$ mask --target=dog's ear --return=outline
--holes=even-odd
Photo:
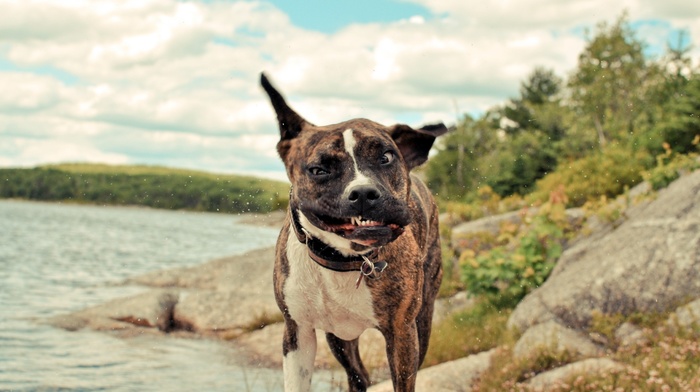
[[[261,85],[269,97],[271,103],[277,115],[279,126],[281,141],[292,139],[296,137],[302,129],[305,124],[309,123],[289,107],[283,97],[272,85],[264,73],[261,73],[260,81]]]
[[[442,123],[437,124],[428,125],[416,130],[407,125],[401,124],[395,125],[389,129],[390,134],[392,138],[397,145],[406,164],[409,171],[425,162],[428,158],[428,154],[436,138],[448,131],[447,127]]]

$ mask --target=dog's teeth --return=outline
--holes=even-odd
[[[350,219],[350,223],[355,226],[361,227],[378,226],[382,224],[379,222],[367,219],[363,219],[362,217],[351,217]]]

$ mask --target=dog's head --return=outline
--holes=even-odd
[[[436,137],[446,132],[447,128],[443,124],[431,125],[417,130],[403,124],[387,127],[366,119],[354,119],[333,125],[317,126],[307,121],[289,107],[280,93],[274,88],[263,73],[260,82],[267,93],[276,112],[281,136],[276,148],[285,165],[292,187],[290,206],[302,225],[310,234],[344,253],[352,253],[384,245],[396,239],[410,222],[408,203],[410,188],[409,172],[427,160],[428,154]]]

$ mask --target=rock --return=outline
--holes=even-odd
[[[623,365],[607,358],[592,358],[573,363],[539,374],[531,379],[526,384],[530,387],[532,391],[547,391],[557,384],[561,384],[566,380],[578,375],[595,374],[602,374],[617,370],[620,371],[624,369]]]
[[[284,328],[283,323],[269,325],[262,329],[242,335],[234,340],[235,345],[243,349],[248,357],[256,364],[260,364],[264,366],[282,366],[282,339]],[[386,357],[386,345],[382,335],[377,329],[368,329],[360,337],[360,353],[366,368],[370,369],[373,379],[388,377],[388,367]],[[315,362],[315,368],[327,368],[340,366],[328,347],[325,338],[325,333],[317,330],[317,351]],[[344,370],[341,375],[341,380],[345,379]]]
[[[600,355],[604,351],[579,332],[564,327],[553,321],[549,321],[531,328],[526,331],[520,338],[514,347],[513,352],[514,358],[519,359],[528,358],[536,355],[543,350],[554,353],[561,353],[568,352],[578,357],[591,357]]]
[[[548,280],[539,288],[532,292],[519,304],[511,315],[508,325],[523,331],[534,325],[554,320],[569,328],[582,329],[589,325],[594,310],[607,314],[629,314],[633,312],[661,312],[669,309],[679,302],[700,292],[700,170],[681,178],[659,193],[657,198],[652,202],[634,207],[629,219],[604,237],[594,236],[590,239],[581,241],[564,252]]]
[[[58,316],[47,320],[50,325],[69,330],[76,330],[87,327],[97,330],[121,330],[135,327],[156,328],[164,332],[171,329],[173,310],[179,298],[178,292],[171,290],[154,290],[148,292],[125,298],[113,300],[106,303],[70,314]]]
[[[473,355],[420,370],[417,375],[415,391],[448,392],[467,392],[471,391],[471,385],[478,376],[490,366],[491,358],[496,349]],[[370,392],[390,392],[394,390],[390,379],[372,386],[367,390]]]
[[[275,254],[274,246],[248,252],[242,255],[233,256],[214,260],[197,266],[180,268],[160,271],[156,271],[129,279],[126,283],[155,287],[173,287],[195,289],[249,292],[272,295],[272,272]]]
[[[625,322],[616,329],[615,334],[615,339],[620,346],[631,346],[641,344],[645,342],[646,338],[642,329],[634,324],[627,322]]]
[[[452,234],[451,243],[460,248],[460,243],[467,239],[480,233],[485,233],[493,236],[497,236],[501,228],[501,225],[507,222],[518,225],[521,224],[523,212],[519,211],[515,211],[495,216],[490,216],[467,222],[457,225],[452,229]]]
[[[672,328],[682,328],[691,331],[700,329],[700,299],[696,300],[678,308],[674,312],[667,321],[667,325]]]
[[[633,201],[638,199],[649,194],[653,191],[651,184],[647,181],[643,181],[630,189],[628,193],[628,197]]]
[[[434,312],[432,324],[436,325],[444,320],[449,316],[457,312],[465,310],[473,306],[475,302],[475,298],[469,297],[467,292],[462,291],[448,298],[440,298],[436,300],[434,307]]]
[[[53,318],[49,323],[66,329],[73,330],[87,327],[97,330],[112,330],[127,329],[134,326],[155,327],[160,330],[182,329],[205,334],[228,332],[247,329],[262,319],[273,317],[279,314],[272,289],[272,270],[274,262],[274,248],[255,250],[242,255],[218,259],[198,266],[153,272],[130,279],[127,283],[155,287],[149,292],[133,297],[116,300],[72,314]]]
[[[537,212],[537,208],[532,208],[528,210],[523,209],[498,215],[490,216],[459,224],[452,228],[452,244],[458,244],[465,239],[481,233],[485,233],[497,237],[503,224],[508,223],[520,225],[525,214],[533,214]],[[566,209],[566,215],[571,224],[576,224],[583,220],[585,216],[583,209],[579,208]]]
[[[234,291],[197,290],[184,293],[173,313],[173,319],[174,323],[184,329],[204,333],[211,333],[245,329],[253,326],[257,321],[271,318],[280,313],[272,294],[260,297],[257,293]]]

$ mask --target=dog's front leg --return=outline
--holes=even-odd
[[[386,349],[395,392],[413,392],[415,388],[416,375],[418,370],[419,354],[418,336],[415,322],[412,322],[407,325],[396,321],[393,330],[384,334],[387,344]]]
[[[285,330],[283,342],[283,367],[285,392],[306,392],[310,391],[317,344],[315,330],[308,326],[299,326],[292,320],[285,321]]]

